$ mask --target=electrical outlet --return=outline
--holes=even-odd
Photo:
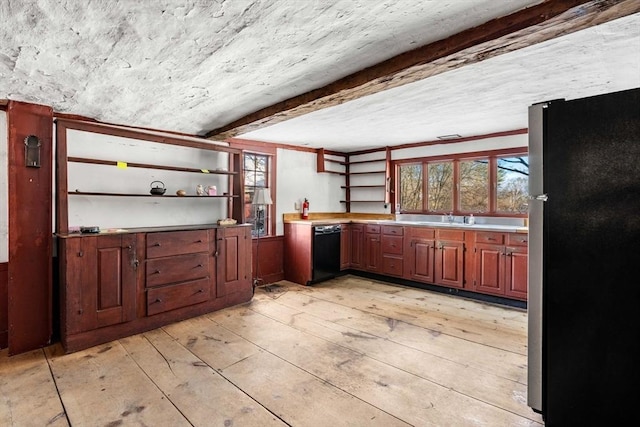
[[[297,211],[301,210],[300,209],[300,202],[294,202],[294,209]]]

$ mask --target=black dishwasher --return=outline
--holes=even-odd
[[[313,249],[312,258],[313,262],[312,281],[309,283],[316,283],[333,278],[340,272],[340,247],[341,225],[323,225],[313,227]]]

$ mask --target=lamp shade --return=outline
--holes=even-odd
[[[252,204],[255,205],[269,205],[273,204],[273,202],[271,198],[269,190],[266,188],[260,188],[255,190],[253,199]]]

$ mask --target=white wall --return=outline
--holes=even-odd
[[[7,117],[5,111],[0,111],[0,262],[8,262],[8,136]]]
[[[69,227],[98,225],[101,229],[212,223],[228,216],[226,198],[206,198],[130,197],[116,197],[69,195]],[[68,156],[92,158],[116,161],[186,167],[211,170],[228,167],[228,153],[176,146],[75,130],[67,130]],[[226,191],[228,179],[225,175],[191,173],[127,167],[123,169],[112,166],[95,165],[69,162],[68,167],[68,191],[131,193],[148,195],[152,181],[161,180],[167,188],[166,194],[174,195],[178,189],[185,189],[189,195],[195,195],[197,184],[216,185],[219,192]]]
[[[344,183],[344,177],[340,175],[327,173],[317,173],[317,157],[315,153],[283,149],[277,149],[277,194],[276,204],[277,208],[276,217],[276,234],[283,235],[284,227],[282,217],[283,213],[289,213],[296,212],[293,204],[302,202],[307,197],[310,204],[310,212],[345,212],[345,206],[339,202],[344,199],[345,191],[340,188]]]
[[[528,147],[528,134],[514,135],[488,138],[458,143],[446,143],[421,147],[396,150],[391,151],[392,160],[412,158],[427,157],[474,152],[523,147]]]

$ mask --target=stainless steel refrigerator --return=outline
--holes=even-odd
[[[551,101],[529,107],[530,206],[529,211],[529,289],[528,404],[542,414],[547,426],[626,425],[622,420],[637,419],[640,406],[640,137],[640,88],[580,99]]]

